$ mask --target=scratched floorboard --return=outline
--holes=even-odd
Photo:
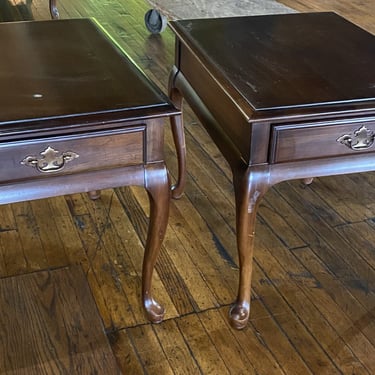
[[[79,266],[73,266],[50,270],[40,271],[29,274],[0,279],[0,298],[1,306],[0,323],[1,331],[0,352],[0,365],[1,373],[12,375],[71,374],[92,374],[113,375],[121,373],[105,332],[101,319],[92,297],[84,274]]]
[[[238,272],[235,239],[234,199],[229,167],[188,107],[186,107],[186,135],[188,158],[188,174],[186,192],[181,200],[172,202],[169,225],[157,267],[154,283],[155,296],[167,307],[166,322],[156,326],[148,324],[142,313],[139,302],[143,248],[148,219],[148,202],[146,193],[140,188],[124,188],[104,191],[101,199],[93,202],[83,194],[2,206],[0,212],[0,277],[18,276],[51,268],[80,265],[85,274],[119,365],[125,374],[339,374],[375,374],[375,254],[375,232],[375,173],[317,179],[309,187],[295,181],[278,184],[267,193],[258,214],[251,319],[248,327],[239,333],[230,329],[227,320],[227,311],[236,294]],[[61,18],[96,17],[133,59],[162,89],[166,90],[168,74],[173,62],[174,40],[169,29],[160,35],[149,36],[142,20],[149,5],[143,0],[92,1],[58,0]],[[279,2],[300,11],[334,10],[375,33],[374,22],[375,12],[373,0],[357,2],[330,0],[311,1],[305,0],[293,1],[283,0]],[[0,1],[0,21],[50,18],[46,0],[22,1]],[[172,135],[167,130],[165,153],[172,178],[177,175]]]

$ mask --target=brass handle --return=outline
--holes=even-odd
[[[27,156],[20,162],[22,165],[34,167],[40,172],[45,173],[55,172],[59,171],[63,169],[66,163],[71,161],[74,159],[79,157],[79,155],[72,151],[68,151],[61,153],[49,146],[39,154],[43,157],[33,156]]]
[[[363,126],[351,134],[346,134],[339,137],[336,141],[345,145],[351,149],[357,151],[364,150],[369,148],[373,145],[375,138],[375,133]]]

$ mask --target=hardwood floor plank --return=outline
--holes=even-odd
[[[179,238],[194,267],[194,272],[199,273],[200,277],[206,282],[214,297],[215,304],[224,305],[231,303],[236,292],[235,286],[237,281],[237,266],[232,265],[228,268],[228,261],[220,254],[220,250],[212,252],[210,249],[218,248],[218,244],[205,222],[202,219],[192,208],[188,200],[183,198],[177,205],[172,205],[170,224],[174,230],[175,235]],[[178,269],[184,268],[184,263],[175,264]]]
[[[250,324],[246,329],[239,331],[234,331],[230,326],[227,319],[228,313],[227,308],[221,308],[217,310],[210,310],[213,311],[218,311],[221,315],[221,328],[225,333],[227,329],[228,331],[227,335],[233,335],[240,346],[241,349],[245,354],[257,374],[286,374],[286,373],[278,362],[277,359],[271,351],[271,347],[269,347],[263,339],[259,331],[255,329],[253,322],[258,319],[265,319],[264,316],[258,316],[256,306],[261,303],[260,300],[254,300],[252,306],[252,311],[256,311],[252,316]],[[270,321],[269,320],[266,327],[273,327],[274,329],[272,335],[279,333],[279,328]],[[283,346],[283,357],[286,352],[284,344]],[[285,339],[287,346],[290,346]],[[305,368],[305,374],[307,373]],[[271,320],[273,319],[269,316]]]
[[[375,269],[375,259],[373,256],[374,230],[370,224],[368,220],[357,223],[353,223],[339,226],[334,228],[338,233],[340,237],[344,238],[350,245],[354,251],[362,257],[368,264],[372,269]]]
[[[309,248],[305,248],[296,250],[292,253],[286,250],[281,246],[270,248],[269,243],[276,243],[271,234],[265,233],[262,237],[267,239],[269,248],[259,247],[261,249],[267,250],[270,252],[261,253],[257,255],[257,261],[262,258],[271,259],[277,248],[277,260],[284,269],[280,269],[279,275],[272,276],[270,272],[275,273],[278,267],[273,265],[269,273],[265,268],[262,262],[262,267],[265,271],[270,281],[274,283],[279,289],[281,294],[285,297],[292,308],[301,319],[309,318],[309,322],[307,326],[315,320],[316,327],[309,328],[318,342],[325,344],[325,339],[329,340],[329,331],[332,336],[331,340],[340,340],[335,338],[338,334],[341,340],[345,340],[341,333],[352,328],[356,321],[363,314],[367,312],[356,308],[357,304],[354,304],[350,315],[346,315],[346,310],[342,309],[335,299],[330,296],[329,290],[336,289],[332,287],[333,282],[328,274],[327,273],[326,282],[322,282],[321,276],[325,271],[321,269],[312,273],[308,271],[309,262],[301,262],[299,255],[304,253],[311,252]],[[368,328],[367,333],[359,331],[357,338],[359,340],[357,344],[348,343],[351,352],[356,353],[356,348],[362,347],[367,347],[366,353],[375,349],[369,341],[368,334],[371,338],[371,327]],[[361,357],[362,350],[359,350],[356,356]],[[301,292],[305,294],[299,298],[295,298]],[[306,307],[310,304],[314,305],[305,311]],[[346,358],[343,364],[347,365],[348,361]],[[305,302],[301,306],[301,299]],[[342,303],[347,304],[347,299]],[[324,337],[318,337],[323,333]],[[366,356],[363,361],[367,362]],[[306,296],[310,300],[305,300]],[[331,326],[326,326],[328,322]],[[333,359],[337,356],[333,354]],[[357,345],[360,340],[361,344]],[[330,277],[334,279],[333,275]],[[325,329],[322,328],[326,325]]]
[[[231,373],[231,369],[225,363],[220,354],[217,350],[211,338],[206,332],[198,315],[194,314],[191,314],[177,321],[178,326],[184,337],[192,355],[197,363],[203,374],[221,374],[223,375]]]
[[[375,33],[375,27],[373,21],[373,17],[375,13],[375,4],[371,0],[359,1],[322,0],[313,1],[309,0],[277,0],[281,3],[301,12],[312,11],[334,11],[350,20],[352,22],[364,28],[370,32]]]
[[[54,218],[54,214],[50,209],[49,201],[47,199],[39,201],[31,201],[30,203],[35,219],[35,224],[38,229],[38,235],[40,238],[41,244],[45,254],[49,267],[53,268],[66,266],[69,265],[69,261],[65,252],[64,242],[59,234]]]
[[[0,232],[2,232],[16,229],[16,225],[12,208],[12,205],[8,204],[7,205],[3,205],[1,206],[0,215]]]
[[[276,275],[272,272],[278,266],[268,258],[262,262],[261,266],[265,271],[266,275],[268,276],[267,270],[270,274],[269,278],[272,282],[269,284],[257,280],[257,274],[260,272],[256,261],[254,271],[255,276],[253,282],[254,288],[269,311],[271,311],[276,321],[280,328],[292,343],[295,349],[301,356],[312,373],[327,373],[338,374],[339,370],[328,355],[322,346],[323,344],[313,334],[304,317],[300,315],[295,305],[298,307],[300,295],[297,294],[298,289],[294,289],[294,292],[288,292],[288,288],[293,288],[293,285],[289,285],[282,280],[283,274]],[[313,319],[311,311],[307,319]],[[264,261],[269,262],[269,265],[264,264]],[[279,285],[274,285],[276,280]],[[257,260],[261,256],[258,254]],[[321,320],[319,323],[324,324]]]
[[[357,222],[365,220],[374,216],[375,214],[375,191],[366,182],[361,179],[360,185],[348,176],[336,176],[334,177],[329,177],[316,179],[311,187],[314,191],[317,194],[339,213],[347,222]],[[357,173],[357,178],[360,178]]]
[[[47,259],[42,247],[41,240],[39,236],[39,232],[30,202],[23,202],[21,203],[17,203],[12,206],[19,236],[19,241],[22,245],[24,256],[26,260],[26,267],[25,272],[29,272],[44,269],[48,267]]]
[[[285,374],[294,374],[299,375],[312,374],[311,370],[308,366],[299,352],[295,347],[295,344],[289,338],[285,331],[281,329],[274,313],[266,308],[260,299],[252,302],[250,323],[253,328],[251,331],[249,328],[243,331],[245,336],[242,340],[249,340],[248,336],[253,336],[255,335],[262,345],[268,349]],[[249,351],[249,356],[251,355],[255,357],[253,353],[258,353],[258,351]],[[259,371],[260,374],[266,374],[268,370],[266,371]],[[261,370],[263,368],[259,365]]]
[[[17,230],[13,230],[11,231],[0,232],[0,244],[2,255],[2,271],[1,276],[11,276],[20,274],[25,273],[28,268],[27,264],[27,260],[24,254],[23,248]]]
[[[80,234],[81,241],[85,249],[88,260],[88,270],[85,271],[88,275],[92,273],[93,280],[97,280],[98,290],[95,290],[94,295],[98,294],[102,295],[102,300],[105,306],[99,306],[100,312],[102,307],[109,312],[110,321],[105,321],[106,328],[115,327],[131,326],[136,323],[136,319],[131,309],[128,309],[130,305],[126,295],[124,293],[116,271],[116,268],[113,263],[109,258],[105,242],[103,238],[104,233],[99,228],[91,216],[80,217],[80,220],[83,225]],[[123,313],[126,308],[126,314]],[[108,316],[108,314],[103,315]]]
[[[356,327],[358,334],[363,333],[373,346],[375,338],[374,333],[375,327],[373,311],[369,311],[359,304],[355,298],[347,289],[343,287],[340,281],[333,275],[329,271],[321,261],[309,248],[301,249],[295,252],[295,256],[306,266],[308,266],[310,271],[316,278],[322,288],[329,296],[320,295],[318,300],[313,299],[317,305],[320,306],[321,312],[332,320],[332,310],[336,309],[332,303],[326,304],[325,301],[329,298],[333,300],[339,306],[342,313],[338,313],[340,323],[344,324],[343,333],[352,327]],[[337,322],[333,318],[333,322],[336,326]],[[345,318],[348,317],[349,321]]]
[[[102,374],[120,374],[119,370],[109,344],[104,334],[102,323],[83,274],[79,267],[49,271],[42,271],[26,275],[13,277],[0,280],[0,296],[2,311],[0,318],[1,336],[7,340],[1,340],[0,347],[0,367],[2,373],[11,374],[87,374],[91,373]]]
[[[84,270],[87,270],[87,261],[86,254],[80,240],[79,232],[80,230],[80,223],[74,220],[74,216],[71,215],[65,197],[57,197],[53,199],[48,199],[48,205],[49,205],[51,214],[50,219],[54,221],[56,226],[57,235],[61,242],[60,245],[64,247],[65,253],[68,259],[69,264],[80,264]],[[43,215],[42,211],[39,215]]]
[[[154,330],[157,336],[159,342],[173,370],[174,374],[178,374],[182,375],[187,374],[201,374],[199,367],[191,353],[184,337],[179,330],[175,320],[168,320],[159,325],[155,325]]]
[[[298,212],[293,205],[293,200],[289,200],[285,199],[278,189],[279,185],[274,186],[276,187],[270,189],[265,196],[264,201],[260,206],[259,211],[259,215],[264,221],[273,231],[278,238],[290,249],[308,246],[304,233],[300,231],[299,224],[301,218]],[[303,195],[303,199],[307,205],[312,205],[314,212],[331,226],[342,225],[346,223],[340,215],[331,207],[314,194],[308,194],[312,191],[304,191],[309,188],[301,182],[303,181],[296,181],[294,185],[298,195]],[[282,220],[292,229],[292,233],[280,231],[278,227],[279,222],[274,220],[267,212],[269,210],[275,211],[275,215],[281,216]],[[301,239],[293,240],[295,236]]]
[[[297,223],[299,232],[303,233],[311,248],[327,265],[331,271],[335,274],[358,300],[364,306],[371,311],[375,302],[371,286],[375,275],[367,263],[352,250],[349,244],[343,241],[334,230],[330,230],[326,223],[319,217],[313,206],[309,207],[308,203],[303,198],[304,193],[300,191],[296,194],[293,183],[279,184],[277,189],[296,209],[302,219]]]
[[[203,326],[221,357],[229,369],[231,373],[240,374],[256,374],[256,371],[246,354],[236,339],[235,334],[222,318],[221,313],[217,310],[207,310],[205,313],[200,315],[200,319]]]
[[[174,373],[168,360],[160,345],[156,335],[151,324],[127,329],[127,331],[133,344],[136,349],[139,360],[146,374],[172,374]]]
[[[109,338],[114,352],[115,353],[118,365],[122,372],[122,374],[140,375],[145,373],[143,368],[141,364],[137,353],[134,347],[130,336],[126,330],[119,330],[121,331],[116,331],[109,334]]]

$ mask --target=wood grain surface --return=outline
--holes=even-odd
[[[57,269],[50,271],[41,271],[23,275],[0,279],[0,304],[1,308],[0,321],[1,332],[0,351],[0,365],[1,373],[16,375],[65,374],[120,374],[117,364],[104,330],[103,324],[92,296],[84,274],[79,266]]]
[[[328,374],[375,374],[375,254],[375,175],[371,173],[315,179],[309,187],[298,181],[279,184],[267,193],[259,210],[253,281],[253,298],[249,326],[238,333],[230,328],[227,317],[228,308],[235,298],[238,272],[235,238],[234,200],[230,169],[190,109],[186,107],[185,115],[188,168],[187,184],[184,196],[171,204],[169,225],[154,279],[154,293],[166,308],[166,321],[159,325],[148,324],[140,305],[142,257],[148,218],[148,197],[142,189],[130,188],[103,191],[101,199],[94,202],[83,194],[2,206],[0,212],[0,277],[22,275],[34,271],[80,264],[89,284],[119,366],[124,374],[281,374],[285,375]],[[95,17],[143,70],[166,92],[168,75],[174,59],[174,39],[170,29],[159,35],[150,36],[144,25],[144,14],[151,6],[143,0],[119,0],[93,1],[57,0],[61,18]],[[374,1],[303,0],[281,1],[299,11],[335,11],[374,33]],[[15,21],[30,16],[36,20],[50,19],[47,1],[43,0],[28,2],[11,1],[0,3],[0,20],[10,13]],[[173,181],[177,173],[174,147],[171,134],[167,130],[165,154]],[[15,7],[16,3],[28,5],[28,15]]]

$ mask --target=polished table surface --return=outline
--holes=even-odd
[[[164,160],[164,120],[179,113],[160,90],[146,77],[111,39],[94,19],[72,19],[51,21],[0,23],[0,47],[2,54],[0,61],[0,153],[1,162],[0,204],[88,191],[92,197],[98,196],[101,189],[130,185],[144,186],[148,192],[150,203],[150,221],[146,245],[143,269],[143,304],[151,321],[160,321],[163,316],[163,308],[153,300],[151,293],[151,275],[167,224],[170,196],[170,189],[167,171]]]
[[[329,12],[172,21],[170,25],[176,36],[175,63],[170,76],[170,96],[177,107],[181,108],[183,98],[189,103],[231,166],[236,200],[237,240],[240,269],[240,278],[237,300],[230,312],[231,323],[236,329],[245,327],[249,318],[250,294],[256,211],[262,197],[271,186],[281,181],[300,178],[309,183],[314,177],[375,170],[375,37],[334,13]],[[182,194],[185,181],[185,149],[182,123],[178,119],[172,123],[180,168],[180,177],[174,191],[176,198]]]

